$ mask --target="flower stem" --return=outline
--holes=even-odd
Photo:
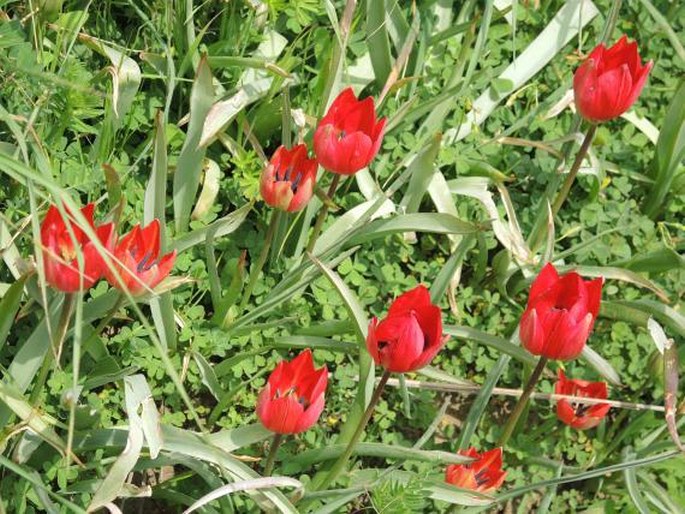
[[[94,330],[83,344],[84,351],[87,352],[91,345],[110,323],[115,315],[123,305],[126,299],[125,293],[119,293],[119,294],[113,306],[104,318],[102,318]]]
[[[318,214],[315,224],[306,249],[307,253],[311,253],[319,236],[328,211],[328,204],[324,203]],[[327,193],[328,198],[331,199],[335,193],[341,179],[341,175],[335,174]]]
[[[571,168],[566,176],[562,186],[555,198],[551,208],[553,217],[557,215],[569,193],[580,167],[594,137],[597,125],[592,124],[588,130],[578,151],[572,164]],[[531,250],[535,252],[544,239],[544,231],[547,224],[548,212],[544,204],[552,198],[552,195],[558,183],[558,178],[555,177],[549,186],[541,205],[539,212],[528,241]]]
[[[32,405],[37,401],[45,384],[53,362],[58,361],[61,353],[61,349],[66,335],[74,306],[75,294],[71,293],[65,293],[57,329],[54,333],[54,339],[51,341],[50,346],[44,357],[40,370],[29,400]]]
[[[239,311],[243,311],[247,305],[250,299],[260,273],[261,272],[266,261],[280,216],[280,210],[273,210],[269,226],[265,237],[263,246],[258,258],[250,273],[247,286],[243,294],[243,297],[240,304]]]
[[[320,483],[312,483],[312,490],[319,490],[327,488],[338,476],[344,469],[373,413],[387,382],[390,377],[390,372],[386,370],[382,376],[374,391],[370,401],[357,427],[344,452],[336,461],[328,473]]]
[[[509,417],[501,435],[496,445],[503,447],[507,442],[511,436],[528,401],[548,361],[547,357],[541,356],[536,366],[528,380],[522,393],[514,409]]]
[[[556,197],[552,206],[552,215],[556,216],[567,197],[574,182],[583,160],[586,155],[594,137],[596,131],[597,125],[592,124],[586,133],[580,148],[559,192],[558,192]]]
[[[285,435],[278,433],[276,433],[273,438],[270,448],[268,457],[264,467],[264,476],[271,476],[274,466],[277,452],[283,441]]]

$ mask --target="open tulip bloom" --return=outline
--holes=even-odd
[[[338,95],[325,115],[320,121],[315,132],[313,144],[316,156],[320,164],[329,171],[343,175],[351,175],[366,167],[377,154],[381,145],[386,119],[377,120],[373,98],[369,97],[359,101],[351,88],[347,88]]]
[[[467,489],[482,493],[492,492],[500,487],[504,481],[507,473],[502,470],[502,448],[497,448],[481,453],[479,453],[472,447],[467,450],[458,451],[460,455],[470,457],[475,460],[467,464],[452,464],[446,467],[445,478],[446,482],[460,488]]]
[[[424,286],[420,285],[414,289],[401,295],[391,304],[387,316],[380,323],[375,317],[370,323],[366,342],[367,348],[375,362],[390,372],[407,372],[419,369],[430,363],[449,338],[442,333],[442,322],[440,308],[431,302],[430,293]]]
[[[65,221],[57,207],[53,205],[49,208],[41,226],[41,239],[45,278],[48,284],[61,291],[69,293],[87,289],[94,285],[102,276],[104,262],[100,251],[93,242],[77,224],[71,220]],[[110,252],[113,243],[114,227],[112,223],[95,226],[93,219],[95,205],[91,203],[81,209],[81,213],[86,219],[89,225],[95,232],[104,249]],[[78,256],[80,252],[83,262],[83,270],[79,268]],[[67,227],[67,222],[71,230],[72,234]]]
[[[628,110],[638,98],[646,82],[653,64],[651,60],[642,66],[636,41],[629,43],[625,34],[616,44],[607,49],[604,44],[598,45],[591,53],[587,59],[575,72],[573,84],[576,107],[581,115],[590,122],[598,122],[610,120],[619,116]]]
[[[303,208],[308,202],[312,196],[316,180],[317,164],[316,159],[309,159],[306,145],[300,144],[289,150],[283,146],[278,148],[261,175],[260,188],[261,195],[266,203],[271,206],[289,212],[294,212]]]
[[[584,430],[596,427],[607,414],[610,409],[610,404],[590,404],[574,403],[569,400],[562,399],[557,401],[556,409],[558,418],[564,423],[576,429]],[[592,382],[575,379],[568,379],[560,368],[558,374],[558,381],[555,386],[555,394],[602,399],[608,399],[608,390],[606,382]]]
[[[581,352],[592,329],[600,307],[603,279],[599,278],[586,282],[575,271],[559,276],[553,264],[547,264],[532,284],[526,309],[520,322],[520,338],[525,348],[533,354],[556,360],[568,360],[577,357]]]
[[[160,221],[156,219],[143,228],[138,224],[116,244],[114,251],[115,258],[112,263],[116,271],[116,275],[110,268],[105,268],[105,274],[109,283],[115,288],[127,290],[131,295],[139,295],[153,288],[169,275],[176,257],[176,250],[160,257]]]
[[[315,370],[311,351],[307,348],[291,361],[281,361],[270,375],[267,382],[258,399],[256,412],[263,425],[268,429],[278,434],[295,434],[305,431],[315,424],[323,411],[325,400],[325,395],[328,379],[328,371],[326,365]]]

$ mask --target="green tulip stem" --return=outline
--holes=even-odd
[[[126,299],[126,295],[120,292],[114,304],[106,316],[102,318],[94,330],[89,336],[84,343],[83,346],[84,351],[87,351],[97,338],[105,329],[110,323],[116,314],[123,305]]]
[[[59,362],[62,346],[67,333],[73,310],[75,301],[75,293],[66,293],[64,296],[59,322],[53,335],[50,346],[44,357],[39,373],[30,397],[28,402],[33,405],[37,402],[41,392],[47,380],[52,365],[55,361]]]
[[[357,427],[344,452],[336,461],[328,473],[323,479],[320,484],[312,483],[313,490],[319,490],[327,488],[338,476],[345,468],[348,461],[366,426],[370,420],[387,382],[390,377],[390,371],[385,370],[376,387],[369,403]]]
[[[328,211],[328,202],[324,203],[319,212],[311,235],[306,250],[307,253],[312,253],[316,242],[319,236]],[[327,192],[327,198],[331,200],[337,189],[341,179],[341,174],[335,174]]]
[[[276,229],[279,223],[280,215],[280,210],[274,209],[272,213],[270,222],[260,254],[250,273],[247,286],[243,294],[239,309],[240,312],[244,311],[250,299],[258,278],[263,268],[267,258]]]
[[[285,435],[279,433],[275,433],[272,442],[266,462],[264,466],[264,470],[263,474],[266,478],[266,476],[271,476],[274,466],[278,450],[282,443]]]
[[[552,216],[556,216],[560,210],[567,197],[574,182],[583,160],[586,156],[595,134],[597,126],[596,124],[591,124],[576,155],[575,159],[556,197],[552,206]]]
[[[518,400],[514,409],[508,419],[496,446],[503,448],[511,436],[520,418],[539,379],[543,372],[548,361],[547,357],[541,356],[536,366],[528,380],[522,393]]]

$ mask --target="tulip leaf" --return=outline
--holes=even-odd
[[[414,213],[418,211],[422,199],[425,194],[435,172],[436,172],[435,161],[438,155],[442,136],[438,132],[429,142],[426,147],[419,152],[409,166],[412,170],[411,177],[404,196],[400,203],[406,213]]]
[[[685,258],[673,249],[667,246],[662,247],[644,254],[639,254],[628,260],[615,263],[614,266],[623,267],[635,272],[658,273],[663,273],[675,269],[685,269]]]
[[[668,295],[663,289],[650,280],[632,271],[620,268],[605,266],[587,266],[581,265],[579,266],[558,266],[557,268],[560,273],[564,273],[570,271],[575,271],[582,275],[592,277],[601,277],[608,279],[618,280],[636,285],[642,287],[651,291],[659,297],[663,301],[668,302]]]
[[[386,4],[385,0],[378,0],[366,3],[366,23],[367,43],[376,81],[376,85],[380,88],[383,87],[392,69],[392,60],[388,36],[386,18]]]
[[[237,230],[245,219],[252,207],[252,203],[248,203],[229,214],[207,226],[192,231],[178,238],[172,243],[172,247],[180,253],[192,247],[205,242],[208,232],[212,231],[214,239],[226,236]]]
[[[545,28],[526,48],[497,78],[510,81],[512,92],[518,90],[552,60],[580,30],[593,20],[600,12],[591,0],[570,0],[565,2],[558,12]],[[505,97],[499,97],[493,92],[494,88],[490,87],[473,102],[471,109],[466,115],[465,121],[458,127],[446,131],[443,141],[443,145],[450,145],[467,137],[473,130],[485,121]]]
[[[267,429],[260,423],[245,425],[228,430],[224,430],[208,435],[207,438],[208,442],[224,451],[229,453],[244,447],[260,442],[273,436],[273,433]]]
[[[679,170],[682,170],[682,163],[685,156],[685,80],[681,80],[666,114],[656,147],[655,156],[652,162],[651,175],[655,182],[645,200],[643,207],[644,212],[653,219],[657,217],[668,202],[665,201],[674,180]]]
[[[166,203],[168,166],[167,145],[165,130],[165,113],[158,111],[155,118],[155,132],[153,148],[153,154],[152,171],[145,190],[145,200],[143,214],[143,218],[146,225],[156,219],[160,221],[160,252],[163,254],[167,252],[169,247],[167,235],[165,211]],[[171,293],[167,291],[151,298],[150,305],[155,328],[165,349],[176,349],[176,338],[173,303]]]
[[[620,376],[611,365],[611,364],[586,344],[583,348],[581,354],[584,359],[604,378],[615,386],[621,386],[622,384]]]
[[[198,66],[190,97],[190,114],[186,137],[178,159],[173,182],[173,197],[175,225],[177,233],[185,233],[199,185],[201,169],[206,149],[199,146],[203,125],[211,106],[214,96],[213,78],[206,57],[202,57]]]
[[[24,285],[28,276],[24,275],[12,283],[5,293],[0,302],[0,351],[4,345],[15,320],[15,317],[19,309],[24,290]]]
[[[202,355],[197,352],[193,351],[192,356],[196,363],[199,371],[202,382],[218,402],[225,393],[225,391],[221,386],[215,373],[213,368]]]
[[[151,395],[148,385],[142,375],[135,375],[124,378],[125,399],[129,425],[127,442],[124,450],[111,467],[107,475],[102,481],[92,497],[88,510],[93,511],[97,510],[118,497],[128,475],[133,469],[140,456],[144,441],[143,425],[141,417],[138,413],[144,400]]]
[[[352,354],[358,351],[358,344],[346,341],[338,340],[322,337],[298,335],[283,336],[276,339],[267,345],[273,348],[303,349],[310,348]]]
[[[182,514],[189,514],[205,506],[209,503],[222,497],[237,492],[256,490],[268,488],[287,487],[291,488],[293,487],[300,491],[304,491],[304,485],[297,480],[287,477],[264,477],[238,481],[222,486],[205,495],[195,502],[187,509]]]
[[[470,327],[450,325],[444,325],[444,333],[458,338],[476,341],[510,356],[527,365],[533,366],[538,362],[535,357],[520,346],[514,344],[510,341],[478,330]]]
[[[435,213],[415,213],[399,215],[388,219],[376,220],[362,227],[349,239],[348,244],[353,245],[359,244],[392,234],[412,231],[443,234],[469,234],[474,233],[479,229],[474,225],[449,214]]]
[[[423,462],[430,462],[436,465],[453,464],[461,464],[471,462],[470,458],[451,452],[432,450],[423,450],[381,443],[358,443],[355,447],[353,454],[358,456],[391,459],[411,460]],[[284,462],[283,467],[284,472],[288,474],[296,474],[308,469],[313,465],[325,461],[335,460],[345,451],[346,445],[340,444],[334,444],[302,452]]]

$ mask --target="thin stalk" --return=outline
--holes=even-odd
[[[100,320],[94,331],[83,344],[84,351],[87,351],[93,343],[109,324],[115,315],[123,305],[126,299],[125,293],[120,293],[112,308],[105,317]]]
[[[312,483],[312,490],[319,490],[327,488],[338,476],[344,469],[352,453],[372,415],[390,376],[390,372],[385,370],[373,393],[372,397],[355,431],[344,452],[336,461],[328,473],[319,484]]]
[[[319,236],[328,211],[328,204],[324,203],[318,215],[306,249],[307,253],[311,253]],[[328,198],[331,200],[336,191],[341,179],[341,175],[335,174],[327,193]]]
[[[243,297],[240,304],[239,311],[243,311],[247,305],[250,299],[259,275],[262,270],[268,256],[269,251],[278,222],[280,214],[279,210],[275,209],[272,213],[270,223],[265,238],[263,246],[257,261],[251,271],[249,277],[248,284],[243,294]]]
[[[596,131],[597,125],[592,124],[587,131],[580,148],[570,169],[552,205],[552,215],[556,216],[567,197],[574,182],[581,165],[586,155],[594,137]]]
[[[59,360],[62,345],[67,332],[73,309],[75,296],[73,293],[66,293],[63,302],[59,322],[49,349],[46,353],[35,385],[30,397],[29,401],[32,405],[36,403],[44,386],[53,363]]]
[[[547,357],[541,356],[533,372],[529,378],[519,399],[514,409],[509,417],[501,435],[496,445],[503,447],[507,442],[511,436],[516,426],[541,375],[548,361]]]
[[[278,433],[274,435],[270,448],[268,457],[264,467],[264,471],[263,476],[271,476],[274,466],[277,452],[282,443],[284,438],[283,434]]]

